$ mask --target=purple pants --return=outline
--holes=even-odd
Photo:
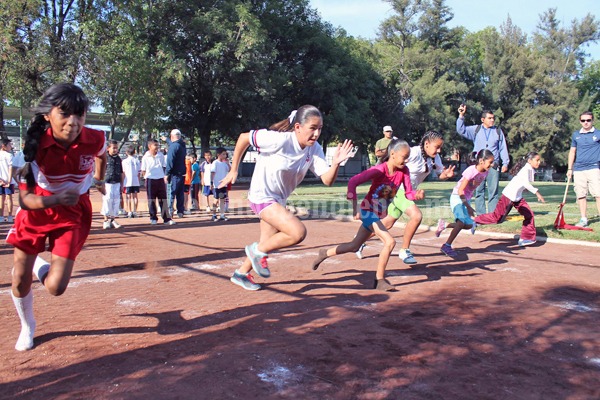
[[[494,211],[490,213],[480,215],[475,218],[475,222],[482,225],[502,223],[513,207],[524,217],[520,238],[523,240],[536,240],[536,230],[534,222],[534,214],[524,198],[517,201],[513,202],[502,194]]]

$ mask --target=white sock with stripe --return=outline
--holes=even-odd
[[[40,282],[43,284],[49,271],[50,265],[48,262],[41,258],[42,257],[37,256],[35,261],[34,263],[33,272]]]

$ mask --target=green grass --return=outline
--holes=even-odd
[[[600,221],[594,200],[588,199],[588,216],[590,226],[595,232],[562,230],[555,230],[553,226],[559,207],[564,195],[565,183],[541,182],[535,182],[535,186],[545,198],[546,203],[538,202],[536,196],[526,191],[524,192],[525,198],[535,214],[535,222],[538,235],[553,238],[600,242]],[[346,191],[347,185],[343,183],[337,183],[332,187],[327,187],[321,184],[306,183],[299,186],[288,199],[288,203],[297,207],[302,207],[323,213],[351,215],[351,204],[346,198]],[[423,214],[423,223],[427,225],[434,225],[440,217],[451,221],[453,217],[449,205],[449,196],[456,182],[425,182],[418,187],[424,190],[426,198],[417,203]],[[564,209],[566,223],[574,225],[579,219],[579,211],[571,185],[567,197],[567,202]],[[479,226],[477,230],[519,234],[521,229],[522,221],[507,221],[498,225]],[[358,188],[359,199],[363,198],[368,189],[369,185],[363,185]],[[514,208],[508,216],[520,216]],[[509,182],[504,181],[500,183],[501,189]],[[405,216],[400,219],[405,221]]]

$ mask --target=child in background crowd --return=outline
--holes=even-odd
[[[125,151],[127,156],[125,160],[122,161],[122,166],[124,174],[124,191],[126,199],[127,214],[128,218],[134,218],[138,216],[137,212],[138,204],[138,194],[140,190],[140,170],[141,164],[137,157],[135,157],[135,151],[132,146],[128,146]]]
[[[191,210],[199,210],[200,205],[199,204],[200,179],[200,166],[197,161],[197,157],[195,152],[191,152],[190,156],[192,163],[191,168],[192,168],[191,191],[190,189],[191,194],[192,202]]]
[[[122,161],[119,155],[118,141],[114,140],[109,140],[107,150],[107,163],[105,181],[106,179],[106,192],[103,197],[101,213],[104,216],[103,229],[120,228],[121,226],[115,219],[119,213],[119,205],[121,197],[121,190],[124,174],[123,175]]]
[[[219,182],[225,178],[231,169],[231,167],[227,159],[228,154],[226,149],[221,147],[216,149],[217,159],[211,165],[211,177],[214,187],[213,195],[215,200],[213,210],[212,221],[225,221],[228,219],[225,215],[225,200],[228,194],[227,187],[219,187]],[[220,218],[216,217],[217,208],[220,212]]]
[[[1,197],[0,210],[0,221],[4,222],[13,223],[13,195],[15,192],[15,186],[16,182],[14,179],[13,166],[12,143],[10,139],[5,138],[1,140],[0,159],[0,193]],[[6,205],[7,214],[4,218],[4,211]]]
[[[200,165],[200,177],[202,188],[202,193],[206,200],[206,212],[212,212],[210,198],[212,194],[213,188],[211,169],[212,159],[212,155],[211,151],[204,151],[204,161]]]

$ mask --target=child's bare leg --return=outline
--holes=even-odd
[[[394,239],[384,226],[382,222],[378,221],[372,225],[375,234],[383,243],[383,248],[379,256],[378,261],[376,276],[376,280],[384,279],[385,275],[385,271],[390,255],[394,248],[396,243]]]
[[[447,225],[447,228],[451,228],[452,230],[448,238],[446,244],[451,245],[456,237],[457,237],[461,230],[466,229],[470,229],[471,225],[466,225],[461,221],[456,221],[458,222],[451,223]]]
[[[312,269],[316,270],[319,266],[326,258],[345,253],[352,252],[356,252],[360,247],[367,239],[373,235],[372,232],[361,225],[357,233],[351,242],[344,243],[337,246],[326,249],[320,249],[319,254],[312,264]]]
[[[406,209],[405,214],[410,218],[404,230],[402,249],[409,249],[412,239],[422,220],[422,214],[420,210],[415,204]]]

